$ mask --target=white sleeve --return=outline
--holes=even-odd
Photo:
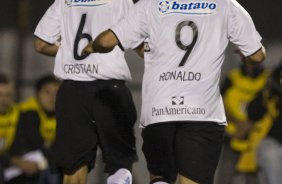
[[[140,45],[148,35],[148,19],[146,8],[148,1],[146,0],[142,0],[135,4],[134,6],[129,12],[126,17],[121,20],[121,21],[114,25],[110,28],[114,33],[118,39],[121,45],[125,50],[129,49],[133,49]]]
[[[124,1],[122,11],[123,11],[125,16],[127,16],[130,10],[133,8],[134,4],[133,0],[122,0],[123,3]]]
[[[35,30],[34,35],[47,42],[51,44],[53,44],[58,40],[59,40],[61,33],[60,20],[58,19],[62,16],[60,16],[60,11],[59,0],[56,0],[48,9],[45,13],[43,17],[42,17]]]
[[[228,37],[231,42],[238,46],[241,51],[245,56],[249,56],[253,54],[257,51],[262,47],[261,41],[261,37],[257,31],[251,17],[250,16],[246,10],[235,0],[231,0],[230,9],[228,17]]]

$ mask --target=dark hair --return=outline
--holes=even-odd
[[[1,73],[0,74],[0,84],[9,84],[10,82],[7,76]]]
[[[281,63],[272,71],[271,78],[271,87],[273,91],[274,92],[278,93],[282,93],[282,63]]]
[[[61,82],[53,75],[49,74],[44,76],[40,78],[39,78],[35,84],[35,88],[36,92],[40,91],[43,87],[44,86],[47,84],[53,83],[58,84]]]

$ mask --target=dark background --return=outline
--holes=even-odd
[[[42,16],[47,9],[50,4],[52,4],[53,0],[1,0],[0,15],[0,24],[2,29],[7,27],[12,28],[18,28],[22,23],[26,23],[24,29],[32,33],[41,16]],[[282,38],[282,0],[238,0],[239,3],[249,12],[253,19],[258,30],[263,38],[270,40],[280,38]]]

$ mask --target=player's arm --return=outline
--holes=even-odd
[[[38,166],[36,162],[24,160],[22,157],[12,157],[11,160],[11,164],[15,167],[20,169],[25,173],[31,175],[35,174],[35,173],[39,172],[39,170]]]
[[[119,44],[119,42],[116,36],[111,30],[107,30],[98,35],[95,40],[91,42],[84,48],[82,52],[83,54],[100,53],[107,53],[113,50],[114,47]]]
[[[44,41],[38,38],[36,38],[34,42],[34,46],[36,51],[43,54],[48,56],[52,56],[55,57],[59,48],[59,45],[57,44],[51,44]]]
[[[257,51],[253,54],[249,56],[248,55],[245,59],[245,62],[248,63],[252,64],[259,63],[263,62],[266,56],[265,48],[262,45],[262,48]]]
[[[265,50],[261,42],[262,39],[260,35],[256,29],[255,25],[251,17],[247,11],[236,1],[235,0],[233,1],[229,1],[230,3],[228,7],[229,9],[227,14],[228,32],[227,30],[228,35],[228,39],[233,43],[238,46],[244,58],[244,62],[251,64],[261,63],[265,58]]]
[[[100,53],[107,53],[113,50],[114,47],[119,44],[119,41],[115,34],[110,30],[108,30],[101,33],[101,34],[97,36],[95,40],[91,42],[84,48],[82,52],[83,54]],[[144,42],[134,49],[140,57],[144,58]]]
[[[113,25],[110,29],[101,33],[96,37],[94,41],[91,42],[83,49],[82,54],[101,53],[107,53],[113,50],[116,45],[119,45],[122,50],[134,49],[140,45],[145,39],[148,35],[148,28],[147,24],[148,22],[146,13],[146,9],[148,5],[149,0],[144,0],[134,6],[126,17],[120,20],[117,24]]]
[[[142,58],[144,58],[144,44],[142,41],[142,45],[141,43],[137,48],[134,49],[138,55]]]
[[[244,56],[240,50],[235,50],[235,53],[239,55],[241,57],[241,61],[248,64],[253,64],[260,63],[264,61],[266,55],[265,48],[262,46],[259,50],[249,56]]]

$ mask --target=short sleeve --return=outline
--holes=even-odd
[[[59,40],[61,33],[60,22],[59,18],[61,17],[60,14],[60,7],[59,0],[55,0],[55,1],[48,9],[43,16],[38,24],[34,33],[34,35],[43,40],[47,42],[52,44]]]
[[[228,16],[228,37],[231,42],[238,46],[241,51],[245,56],[249,56],[253,54],[257,51],[262,47],[261,41],[261,37],[257,31],[253,22],[252,19],[248,13],[237,1],[233,0],[231,0],[229,7]]]
[[[117,37],[120,43],[125,50],[129,49],[133,49],[139,46],[144,40],[147,37],[148,33],[148,16],[146,7],[148,2],[147,0],[143,0],[136,3],[132,9],[129,12],[126,17],[121,20],[121,21],[114,25],[110,28],[114,33]]]
[[[134,6],[134,2],[131,0],[124,0],[126,1],[122,0],[123,4],[122,12],[123,10],[125,17],[133,7]]]

